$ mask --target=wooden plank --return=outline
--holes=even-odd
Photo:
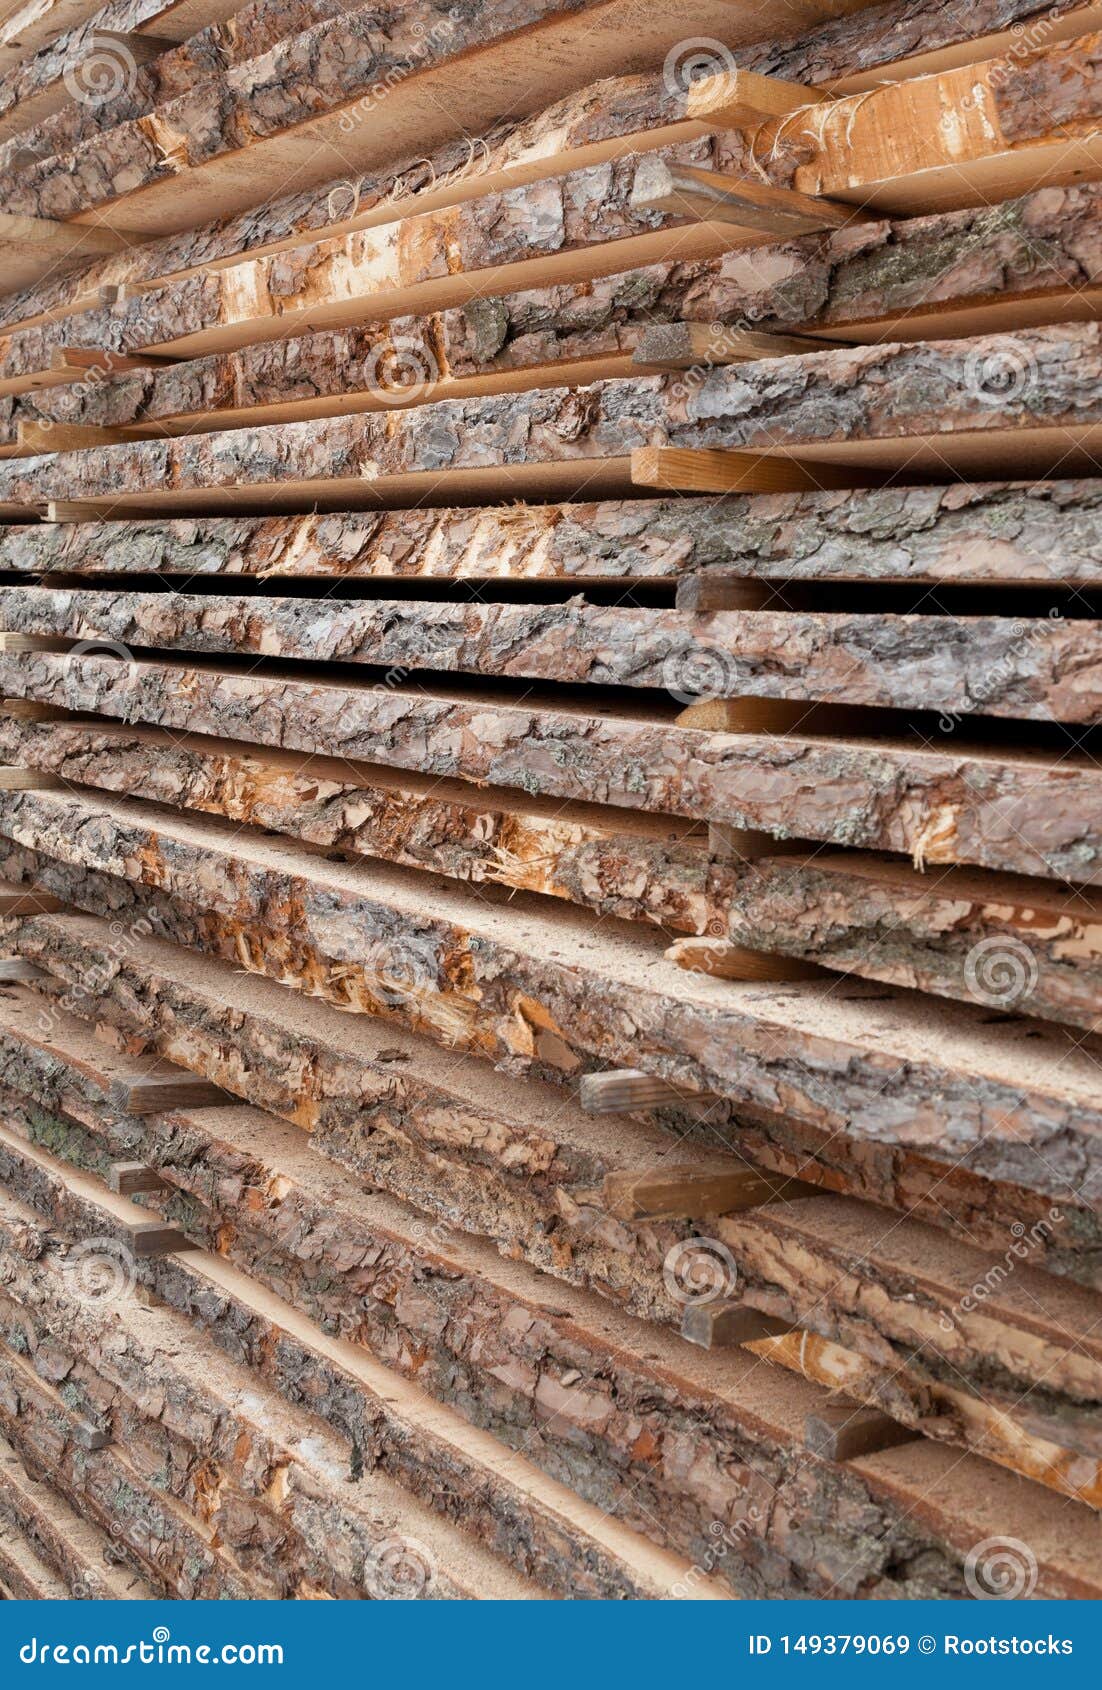
[[[479,6],[442,31],[431,8],[425,7],[415,65],[410,66],[408,24],[394,35],[347,12],[274,46],[265,58],[264,85],[282,92],[263,127],[249,113],[252,89],[248,78],[220,77],[200,123],[190,91],[156,108],[143,122],[180,138],[175,150],[160,149],[154,162],[141,147],[146,131],[134,123],[132,147],[118,137],[110,170],[99,170],[98,192],[85,196],[82,218],[108,203],[125,203],[128,225],[157,235],[220,220],[285,191],[289,177],[305,188],[348,179],[387,158],[419,155],[457,133],[456,94],[461,87],[464,134],[485,134],[503,116],[539,109],[587,81],[659,67],[670,49],[715,29],[715,4],[700,0],[590,3],[564,14],[556,4],[531,2],[502,15],[492,6]],[[730,0],[722,7],[724,43],[734,49],[771,27],[755,5]],[[785,24],[792,28],[862,8],[868,0],[791,0]],[[330,67],[322,113],[315,84],[294,74],[309,53],[319,54]],[[386,87],[385,123],[363,121],[374,102],[372,89]],[[50,194],[51,178],[40,173],[33,193],[24,189],[20,201],[35,205]]]
[[[678,584],[678,608],[692,612],[781,606],[786,582],[968,584],[975,588],[1095,585],[1102,581],[1102,499],[1096,478],[1022,484],[1003,482],[862,491],[774,495],[769,502],[772,522],[763,533],[756,496],[682,497],[485,508],[448,508],[267,518],[139,519],[56,528],[40,525],[0,527],[0,573],[114,574],[150,572],[166,576],[279,577],[371,579],[538,580],[575,584],[646,581]]]
[[[800,730],[726,735],[722,742],[653,713],[643,717],[546,693],[519,700],[447,686],[392,686],[383,695],[371,684],[138,659],[128,664],[93,650],[75,662],[63,654],[39,653],[32,667],[14,659],[0,659],[0,692],[39,704],[222,739],[230,722],[241,741],[320,756],[340,755],[392,769],[447,774],[473,783],[533,790],[548,798],[588,801],[598,791],[607,805],[858,848],[898,851],[922,865],[962,862],[1093,885],[1102,882],[1102,848],[1096,820],[1102,798],[1093,766],[1086,757],[962,745],[932,746],[906,737],[816,736],[810,708]]]
[[[1080,1203],[1095,1189],[1097,1090],[1092,1061],[1071,1051],[1056,1030],[1031,1026],[1029,1041],[973,1004],[942,1005],[861,982],[798,982],[784,987],[712,980],[666,963],[657,935],[502,889],[465,890],[440,882],[426,910],[424,875],[385,864],[334,864],[307,848],[250,834],[210,818],[180,817],[113,797],[24,795],[3,804],[4,828],[34,840],[28,863],[38,881],[72,904],[119,919],[120,882],[129,882],[135,921],[154,908],[159,931],[285,984],[298,981],[349,1010],[406,1025],[453,1049],[474,1049],[521,1070],[544,1064],[570,1085],[589,1068],[638,1069],[683,1093],[688,1122],[703,1093],[720,1095],[752,1112],[775,1110],[781,1058],[785,1120],[877,1142],[910,1143],[921,1099],[922,1153]],[[40,917],[20,929],[20,953],[35,962],[38,931],[74,918]],[[885,1065],[905,1068],[909,1106],[883,1084]],[[1057,1126],[1067,1151],[1054,1161],[1051,1141]],[[1037,1158],[1025,1152],[1034,1135],[1048,1150]],[[275,899],[281,913],[277,929],[266,914]],[[877,1003],[870,1037],[869,998]]]
[[[78,225],[5,212],[0,212],[0,290],[12,291],[55,271],[76,268],[99,256],[127,250],[141,241],[142,236],[98,224]]]
[[[619,1070],[582,1075],[579,1084],[579,1099],[582,1109],[591,1114],[631,1113],[645,1110],[710,1104],[713,1100],[712,1094],[693,1091],[690,1087],[680,1087],[640,1070]]]
[[[161,1193],[171,1190],[170,1183],[156,1170],[141,1162],[115,1162],[110,1168],[108,1174],[108,1186],[111,1191],[127,1197],[148,1193]]]
[[[860,210],[749,177],[740,178],[646,156],[639,163],[631,201],[634,209],[733,225],[741,229],[754,229],[765,235],[788,238],[847,227],[873,220]]]
[[[569,1288],[557,1287],[551,1305],[536,1276],[502,1264],[474,1240],[457,1243],[442,1227],[429,1246],[411,1252],[409,1220],[378,1198],[324,1197],[303,1162],[282,1152],[268,1162],[273,1174],[292,1175],[299,1199],[333,1230],[358,1222],[357,1238],[387,1236],[370,1279],[404,1287],[393,1303],[369,1294],[362,1296],[362,1344],[339,1344],[234,1265],[200,1251],[172,1267],[186,1311],[225,1307],[227,1322],[264,1385],[292,1373],[308,1383],[310,1408],[327,1424],[336,1421],[338,1402],[378,1401],[388,1383],[397,1410],[381,1417],[377,1456],[383,1473],[391,1472],[392,1453],[413,1385],[436,1418],[439,1456],[430,1468],[434,1485],[449,1484],[456,1463],[443,1458],[451,1404],[462,1387],[468,1417],[472,1395],[506,1390],[527,1450],[553,1446],[547,1465],[575,1446],[580,1429],[577,1413],[598,1390],[611,1409],[595,1428],[591,1411],[585,1431],[589,1462],[599,1463],[599,1481],[583,1484],[606,1514],[623,1515],[633,1494],[636,1520],[643,1502],[656,1547],[686,1542],[707,1505],[704,1472],[730,1461],[727,1448],[749,1449],[785,1507],[808,1507],[808,1484],[825,1519],[837,1516],[837,1475],[803,1462],[796,1478],[785,1472],[781,1455],[800,1437],[804,1418],[824,1396],[819,1389],[762,1367],[755,1356],[701,1357],[671,1334],[656,1332]],[[936,1589],[963,1590],[964,1537],[976,1541],[992,1511],[1003,1513],[1013,1497],[1018,1528],[1027,1532],[1042,1571],[1039,1590],[1085,1593],[1095,1588],[1097,1522],[1084,1510],[1072,1520],[1037,1487],[1022,1487],[970,1457],[922,1444],[846,1473],[864,1521],[870,1506],[891,1511],[891,1549],[874,1540],[881,1573],[860,1553],[846,1591],[895,1593],[901,1530],[938,1552]],[[112,1224],[91,1184],[47,1152],[13,1143],[4,1135],[11,1181],[18,1190],[40,1187],[39,1207],[52,1223],[102,1233]],[[675,1475],[638,1457],[639,1415],[625,1405],[651,1404],[657,1378],[676,1382],[677,1399],[691,1416],[692,1436],[709,1452]],[[556,1378],[578,1371],[587,1382],[583,1401],[545,1393],[539,1401],[499,1377],[519,1353],[513,1332],[524,1310],[540,1320],[545,1351]],[[390,1368],[378,1365],[380,1321],[407,1331],[409,1298],[403,1291],[415,1262],[419,1284],[432,1273],[435,1289],[466,1316],[435,1323],[418,1346],[398,1346]],[[800,1534],[788,1534],[769,1590],[837,1587],[837,1573],[815,1571],[822,1535],[813,1551]],[[160,1372],[165,1391],[198,1408],[187,1375],[207,1376],[188,1344],[173,1381]],[[93,1333],[88,1315],[79,1320],[83,1354],[106,1355],[113,1335],[107,1325]],[[478,1333],[473,1360],[460,1372],[453,1361],[457,1334]],[[525,1456],[498,1446],[498,1462],[523,1474]],[[838,1550],[856,1554],[860,1526],[846,1529]],[[617,1358],[619,1384],[599,1383],[604,1377],[610,1348]],[[943,1562],[942,1542],[959,1539],[952,1575]],[[744,1589],[744,1557],[729,1558],[737,1590]],[[160,1333],[163,1368],[172,1364],[177,1347]],[[20,1293],[27,1274],[61,1272],[48,1263],[40,1270],[18,1265]],[[227,1448],[243,1439],[240,1420],[229,1420]],[[257,1256],[256,1277],[276,1277],[280,1264],[265,1266]],[[648,1429],[662,1428],[661,1411],[646,1407]],[[352,1291],[338,1274],[331,1289],[334,1300]],[[913,1524],[913,1503],[923,1498],[922,1533]],[[247,1261],[245,1241],[229,1240],[238,1260]],[[148,1365],[135,1369],[134,1392],[148,1377]],[[573,1535],[575,1560],[583,1534],[580,1521]],[[417,1437],[418,1467],[426,1444]],[[130,1338],[129,1310],[120,1314]],[[538,1425],[540,1440],[526,1439]],[[678,1524],[689,1513],[693,1527]]]
[[[881,1411],[858,1404],[843,1402],[824,1405],[807,1418],[805,1425],[805,1446],[810,1453],[824,1460],[844,1462],[872,1455],[914,1440],[920,1433],[891,1419]]]
[[[186,1071],[168,1077],[153,1077],[137,1080],[118,1080],[112,1084],[109,1094],[111,1102],[124,1113],[140,1116],[162,1113],[180,1108],[199,1108],[228,1104],[235,1101],[224,1089]]]
[[[1102,683],[1090,662],[1101,624],[1085,618],[913,615],[775,610],[715,611],[704,620],[675,610],[592,605],[574,600],[556,605],[470,604],[462,600],[327,598],[324,625],[309,614],[302,597],[218,595],[12,585],[4,590],[0,651],[48,650],[40,642],[98,642],[123,655],[146,648],[391,667],[666,690],[684,709],[677,718],[682,726],[725,732],[784,731],[804,726],[808,704],[1079,722],[1102,721]]]
[[[686,1163],[632,1173],[616,1173],[605,1176],[604,1196],[612,1213],[624,1221],[671,1216],[690,1219],[739,1211],[766,1203],[793,1201],[819,1192],[817,1187],[795,1180],[787,1181],[752,1167],[709,1169],[706,1164]]]
[[[1093,67],[1098,39],[1088,34],[1073,41],[1043,42],[1032,50],[1011,49],[1003,56],[844,96],[823,107],[823,119],[809,122],[796,114],[789,133],[783,117],[762,126],[752,137],[751,154],[759,163],[783,154],[789,141],[797,143],[800,160],[780,171],[796,190],[887,213],[921,213],[1006,199],[1044,182],[1052,188],[1099,177],[1102,167],[1102,141],[1098,133],[1099,85]]]
[[[684,370],[794,356],[803,356],[827,350],[843,350],[845,343],[839,340],[759,331],[703,322],[685,321],[644,328],[633,353],[633,363],[647,369]]]
[[[860,485],[860,474],[823,463],[808,463],[734,451],[668,447],[640,447],[631,452],[631,480],[636,487],[697,493],[774,493]]]
[[[734,1348],[791,1331],[791,1323],[776,1319],[754,1308],[729,1300],[689,1302],[685,1309],[681,1326],[681,1336],[689,1343],[707,1350]]]

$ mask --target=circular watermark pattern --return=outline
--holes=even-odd
[[[970,353],[965,368],[965,387],[969,395],[981,404],[993,408],[1014,404],[1026,395],[1036,379],[1036,362],[1031,352],[1019,342],[1007,339],[996,346],[988,345],[977,347]]]
[[[438,966],[435,944],[431,938],[419,939],[412,935],[395,943],[382,938],[370,941],[366,948],[362,965],[364,977],[373,996],[385,1005],[399,1007],[435,988],[438,977]]]
[[[731,651],[715,645],[687,640],[666,655],[661,672],[661,684],[676,701],[686,706],[706,701],[732,697],[745,690],[745,685],[739,686],[738,661]]]
[[[440,380],[439,362],[431,349],[422,342],[412,339],[399,338],[382,342],[374,350],[368,362],[368,386],[382,390],[391,404],[402,405],[414,403]]]
[[[364,1578],[369,1595],[375,1600],[414,1600],[424,1598],[431,1588],[433,1577],[433,1562],[425,1546],[413,1538],[394,1534],[376,1545],[365,1563]]]
[[[95,1236],[78,1242],[70,1248],[62,1264],[64,1270],[71,1278],[73,1292],[89,1301],[105,1304],[126,1299],[133,1295],[137,1279],[135,1260],[130,1250],[117,1239],[107,1236]]]
[[[674,45],[668,52],[663,65],[663,81],[667,94],[674,95],[686,92],[692,83],[717,74],[733,74],[738,66],[731,49],[717,39],[706,37],[687,38]]]
[[[663,1278],[666,1290],[673,1301],[683,1306],[708,1304],[731,1296],[736,1288],[738,1277],[737,1265],[729,1249],[719,1239],[695,1237],[681,1241],[669,1250],[663,1264]]]
[[[360,182],[340,181],[330,188],[326,197],[327,218],[330,223],[339,223],[352,219],[356,214],[359,208],[361,193]]]
[[[1032,1595],[1038,1581],[1038,1563],[1032,1550],[1020,1540],[1010,1537],[991,1537],[974,1546],[966,1558],[964,1566],[965,1584],[971,1595],[978,1600],[1012,1600],[1027,1599]]]
[[[970,949],[964,962],[964,978],[970,994],[980,1002],[994,1007],[1009,1008],[1034,991],[1038,978],[1038,967],[1034,954],[1022,940],[1006,936],[992,936],[979,942]]]
[[[63,83],[70,98],[86,107],[97,108],[116,100],[133,90],[137,76],[137,64],[133,55],[123,42],[93,36],[87,50],[78,62],[67,65],[63,72]]]

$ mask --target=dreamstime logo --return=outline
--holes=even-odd
[[[69,95],[75,102],[93,108],[101,107],[132,91],[137,77],[137,66],[135,58],[123,42],[93,36],[88,49],[77,63],[66,65],[63,74],[63,83]]]
[[[413,404],[440,380],[439,363],[430,348],[415,340],[400,338],[381,342],[374,350],[368,362],[368,385],[381,390],[393,405]]]
[[[412,937],[396,946],[384,937],[368,942],[362,967],[366,983],[373,996],[386,1006],[397,1008],[416,1000],[436,985],[438,973],[435,945],[431,938]]]
[[[1008,1008],[1033,992],[1038,981],[1038,967],[1034,954],[1024,942],[1013,937],[993,936],[977,943],[969,951],[964,964],[964,978],[970,994],[982,1003],[995,1007]]]
[[[982,1541],[969,1552],[964,1563],[965,1584],[971,1595],[978,1600],[1010,1600],[1027,1599],[1032,1595],[1038,1581],[1038,1563],[1031,1549],[1020,1540],[1010,1537],[993,1537]]]
[[[692,83],[717,74],[734,74],[737,68],[733,53],[725,44],[714,38],[699,37],[686,39],[674,45],[669,51],[663,64],[663,82],[667,93],[672,96],[685,93]]]
[[[677,702],[687,706],[704,701],[722,699],[735,696],[746,688],[739,680],[737,659],[731,651],[715,645],[688,640],[668,654],[662,663],[661,684]]]
[[[133,1296],[137,1278],[135,1260],[130,1250],[117,1239],[107,1236],[94,1236],[76,1243],[69,1249],[62,1265],[65,1272],[71,1276],[74,1293],[90,1301],[102,1304],[123,1300]]]
[[[364,1579],[368,1593],[375,1600],[413,1600],[426,1597],[433,1580],[433,1562],[425,1546],[413,1538],[395,1535],[385,1539],[374,1547],[365,1564]]]
[[[735,1289],[738,1277],[737,1265],[729,1249],[719,1239],[695,1237],[681,1241],[669,1250],[663,1264],[663,1278],[666,1290],[673,1301],[683,1306],[708,1304],[731,1296]]]
[[[359,182],[341,181],[330,187],[326,197],[327,218],[330,223],[341,223],[353,219],[359,208],[361,193],[361,186]]]
[[[966,391],[981,404],[993,408],[1016,403],[1026,395],[1036,380],[1036,362],[1030,351],[1018,341],[1007,340],[995,346],[985,345],[975,348],[967,358],[964,380]]]
[[[83,678],[79,666],[84,657],[104,657],[117,660],[125,669],[125,680],[128,685],[133,684],[139,671],[137,661],[131,649],[121,642],[109,639],[92,637],[77,642],[63,654],[61,666],[64,678],[65,702],[71,708],[80,708],[79,697]]]

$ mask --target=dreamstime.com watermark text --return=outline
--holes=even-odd
[[[106,1643],[51,1643],[32,1638],[18,1650],[19,1663],[26,1665],[154,1666],[179,1665],[283,1666],[284,1660],[283,1645],[275,1643],[172,1644],[167,1628],[155,1627],[149,1639],[124,1644]]]

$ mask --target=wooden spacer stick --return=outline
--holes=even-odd
[[[823,462],[810,463],[779,455],[697,448],[665,447],[640,447],[631,452],[631,478],[633,485],[670,491],[699,492],[761,492],[768,493],[852,488],[861,484],[861,473]]]
[[[861,1405],[840,1402],[825,1405],[807,1417],[805,1423],[805,1446],[809,1452],[826,1460],[843,1462],[916,1440],[922,1436],[919,1432],[894,1420],[879,1410]]]
[[[816,88],[736,67],[692,82],[686,90],[686,116],[718,126],[740,129],[755,128],[774,118],[785,116],[806,106],[822,103],[830,97]]]
[[[579,1094],[581,1106],[586,1112],[597,1114],[629,1112],[660,1107],[712,1103],[713,1094],[682,1089],[645,1072],[632,1070],[611,1070],[606,1072],[584,1075],[580,1081]]]
[[[746,1305],[728,1301],[718,1300],[713,1302],[690,1304],[684,1310],[680,1334],[689,1342],[706,1349],[733,1347],[771,1337],[787,1334],[793,1329],[792,1323],[776,1319]]]
[[[633,364],[676,371],[810,354],[846,348],[847,343],[801,335],[779,334],[737,328],[715,323],[687,321],[657,325],[643,330],[633,353]]]
[[[752,1168],[702,1169],[691,1164],[670,1166],[638,1173],[612,1173],[605,1177],[603,1191],[607,1206],[617,1218],[625,1220],[664,1217],[691,1219],[739,1212],[775,1202],[782,1202],[822,1194],[817,1187]]]
[[[112,1191],[124,1196],[160,1192],[171,1189],[170,1183],[154,1169],[141,1162],[115,1163],[109,1170],[108,1185]]]
[[[13,890],[0,890],[0,917],[15,917],[55,913],[68,907],[51,893],[39,890],[32,888]]]
[[[167,1225],[160,1221],[152,1221],[148,1223],[132,1225],[126,1229],[127,1243],[135,1258],[143,1259],[197,1248],[187,1236],[177,1228]]]
[[[675,941],[664,953],[666,959],[689,971],[703,973],[712,977],[736,981],[796,981],[828,977],[829,971],[804,959],[749,949],[727,941],[690,936]]]
[[[659,211],[681,217],[734,225],[775,237],[803,235],[876,220],[869,215],[850,206],[749,178],[732,177],[696,167],[672,164],[648,154],[637,165],[631,203],[633,211]]]
[[[241,1100],[209,1081],[181,1070],[178,1077],[147,1079],[135,1082],[122,1080],[112,1083],[109,1092],[109,1102],[126,1114],[143,1116],[175,1109],[194,1108],[239,1104]]]

